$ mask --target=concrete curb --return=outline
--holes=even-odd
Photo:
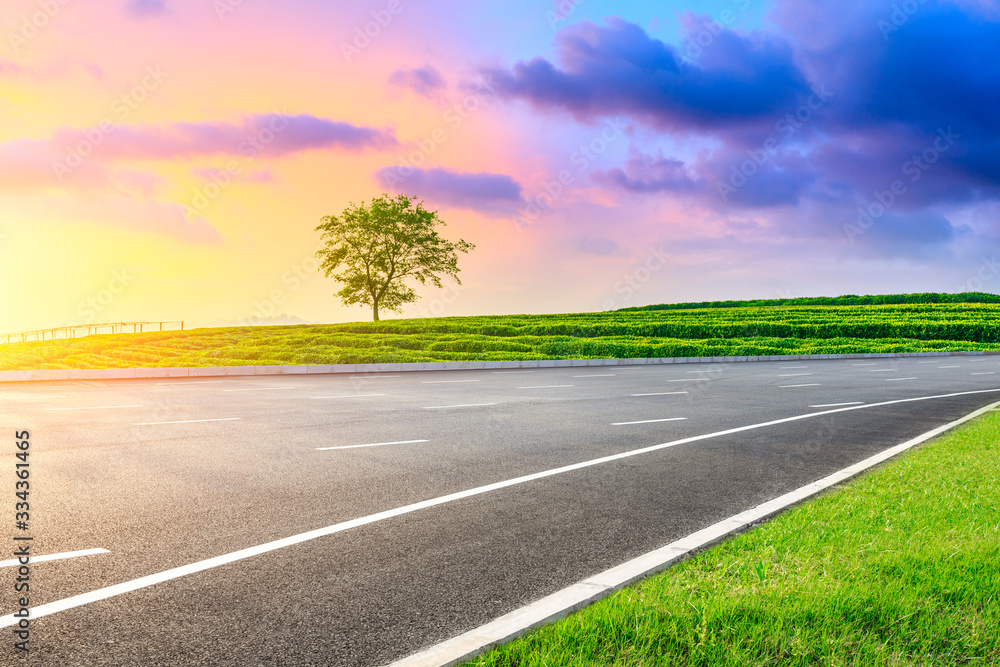
[[[490,649],[509,642],[532,630],[561,619],[628,586],[665,569],[682,560],[715,544],[746,530],[823,491],[852,478],[916,446],[997,408],[1000,402],[995,402],[956,420],[879,453],[821,479],[723,520],[674,542],[579,582],[474,629],[392,663],[388,667],[452,667],[466,662]]]
[[[729,363],[767,361],[791,361],[814,360],[966,356],[1000,355],[1000,350],[990,351],[836,354],[705,357],[546,360],[487,361],[407,363],[253,366],[106,369],[0,371],[0,382],[10,382],[197,377],[253,376],[258,375],[370,373],[414,371],[518,369],[600,366],[651,365],[697,363]]]

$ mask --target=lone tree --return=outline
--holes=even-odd
[[[371,305],[374,321],[379,321],[380,309],[398,312],[405,303],[415,302],[419,296],[404,280],[411,278],[423,284],[431,283],[440,288],[442,275],[449,276],[459,283],[456,251],[467,253],[476,246],[463,240],[453,243],[441,237],[435,227],[446,225],[435,212],[426,210],[422,202],[414,204],[416,198],[401,194],[394,198],[384,194],[367,204],[351,205],[339,215],[324,216],[316,230],[321,232],[325,246],[315,254],[321,261],[320,267],[326,276],[336,280],[344,286],[337,294],[345,305]]]

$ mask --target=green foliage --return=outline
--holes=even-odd
[[[520,359],[681,357],[708,356],[756,356],[792,354],[990,350],[1000,348],[1000,303],[926,303],[920,304],[819,306],[760,306],[679,310],[637,310],[600,313],[433,318],[321,325],[222,328],[136,334],[102,335],[76,339],[0,345],[0,369],[87,368],[288,364],[319,364]]]
[[[453,243],[441,237],[435,227],[446,225],[435,213],[424,209],[422,202],[414,205],[415,197],[384,195],[372,200],[370,204],[351,205],[340,214],[324,217],[316,230],[321,232],[325,246],[316,253],[325,275],[335,279],[344,286],[337,294],[345,305],[361,304],[372,307],[374,321],[378,321],[380,308],[398,312],[404,304],[416,301],[418,295],[405,281],[410,278],[422,284],[430,283],[440,288],[442,275],[450,276],[459,283],[456,251],[466,253],[475,246],[463,240]]]

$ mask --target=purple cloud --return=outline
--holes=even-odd
[[[502,174],[457,172],[439,168],[426,170],[406,167],[387,167],[378,171],[375,176],[382,188],[416,196],[448,205],[482,211],[508,210],[522,201],[522,186],[510,176]]]
[[[692,173],[683,161],[671,158],[665,158],[661,151],[656,157],[643,154],[632,148],[630,157],[623,168],[616,168],[591,174],[591,178],[596,182],[613,186],[632,193],[677,192],[689,192],[705,189],[705,183]]]
[[[388,79],[389,83],[397,87],[407,88],[424,97],[431,98],[445,88],[446,84],[440,73],[433,66],[427,65],[423,67],[406,70],[399,70],[393,73]]]
[[[144,17],[161,13],[165,13],[167,11],[165,0],[129,0],[125,10],[132,16],[137,17]]]

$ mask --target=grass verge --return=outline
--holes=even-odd
[[[564,619],[469,662],[470,666],[645,665],[993,665],[1000,664],[1000,418],[996,411],[904,455],[890,463],[791,510],[764,525],[728,541]]]

